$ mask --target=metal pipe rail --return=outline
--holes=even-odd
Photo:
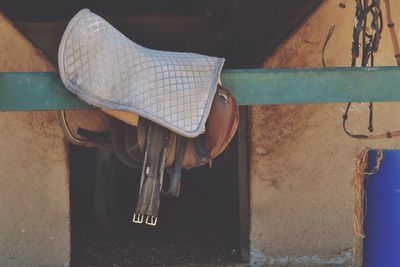
[[[304,104],[343,102],[393,102],[400,101],[400,67],[377,67],[373,68],[325,68],[271,69],[266,68],[258,69],[240,69],[224,70],[221,77],[223,85],[231,91],[240,105]],[[2,72],[0,76],[0,111],[42,110],[67,109],[84,109],[93,108],[76,97],[64,87],[57,73],[31,72]]]

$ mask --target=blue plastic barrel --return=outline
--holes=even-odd
[[[400,150],[383,150],[383,158],[379,170],[376,174],[367,177],[365,185],[366,194],[365,203],[365,212],[364,229],[366,237],[364,240],[364,252],[363,261],[365,267],[400,267]],[[376,165],[377,151],[372,149],[369,153],[368,169],[370,170]]]

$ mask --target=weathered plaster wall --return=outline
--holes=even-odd
[[[291,266],[330,265],[340,265],[347,266],[351,259],[352,237],[352,188],[350,183],[355,165],[354,159],[356,152],[365,146],[395,148],[400,147],[400,140],[360,141],[352,139],[345,135],[342,129],[342,115],[345,104],[321,104],[317,105],[295,105],[261,106],[251,108],[250,120],[251,140],[250,188],[251,192],[251,263],[256,264],[265,264]],[[326,50],[326,62],[328,66],[349,66],[352,28],[354,21],[354,1],[347,1],[347,10],[341,11],[337,7],[338,1],[326,0],[307,20],[265,63],[265,67],[321,67],[321,49],[331,23],[338,24]],[[400,129],[400,121],[395,114],[400,114],[400,104],[392,103],[380,103],[375,105],[375,127],[377,131]],[[379,53],[376,58],[376,65],[395,65],[389,32],[385,26]],[[351,130],[367,132],[368,109],[365,105],[356,105],[348,123]],[[400,2],[392,1],[393,14],[400,14]]]
[[[68,161],[65,140],[61,129],[56,111],[46,112],[0,112],[0,266],[68,266],[70,258],[69,192]],[[54,71],[54,69],[27,40],[16,31],[0,12],[0,71]]]

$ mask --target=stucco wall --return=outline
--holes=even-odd
[[[317,105],[285,105],[252,107],[250,112],[251,152],[250,164],[251,220],[250,251],[252,263],[291,266],[330,265],[341,265],[346,266],[351,262],[352,234],[352,188],[350,183],[355,167],[354,155],[364,146],[394,148],[399,148],[400,139],[373,141],[359,141],[349,138],[342,130],[342,115],[345,104],[319,104]],[[265,67],[321,67],[321,49],[330,25],[335,22],[336,28],[326,51],[326,62],[328,66],[349,66],[352,28],[354,23],[354,1],[347,1],[347,10],[341,11],[337,7],[338,1],[326,0],[265,63]],[[400,121],[395,114],[400,114],[400,104],[392,103],[377,103],[375,107],[375,130],[381,132],[400,129]],[[368,122],[368,106],[364,105],[354,105],[348,124],[351,130],[367,132]],[[376,65],[395,65],[389,32],[385,26],[379,53],[376,58]],[[393,14],[400,14],[400,3],[392,0]]]
[[[35,112],[0,112],[0,266],[69,266],[70,257],[69,193],[68,160],[65,139],[59,124],[58,116],[56,111],[37,111]],[[54,69],[29,42],[14,29],[10,23],[0,12],[0,71],[54,71]],[[7,88],[2,88],[0,83],[0,91]]]

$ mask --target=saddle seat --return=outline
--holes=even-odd
[[[74,16],[69,23],[63,35],[59,50],[58,64],[61,77],[66,87],[85,101],[99,107],[132,112],[142,117],[146,118],[183,136],[193,138],[199,135],[203,131],[216,90],[219,77],[225,59],[189,53],[162,51],[145,48],[133,42],[127,38],[102,18],[94,14],[87,9],[83,9]]]
[[[128,165],[142,168],[139,196],[133,221],[139,223],[156,224],[164,173],[165,168],[170,174],[169,194],[178,197],[180,190],[181,169],[194,167],[208,163],[225,149],[234,135],[238,124],[238,108],[236,102],[227,90],[218,85],[224,59],[191,53],[162,51],[145,48],[130,40],[102,18],[86,9],[82,9],[72,18],[63,35],[59,49],[58,60],[60,75],[66,88],[88,103],[98,107],[113,117],[118,118],[111,123],[113,147],[118,157]],[[75,129],[80,129],[75,122]]]

